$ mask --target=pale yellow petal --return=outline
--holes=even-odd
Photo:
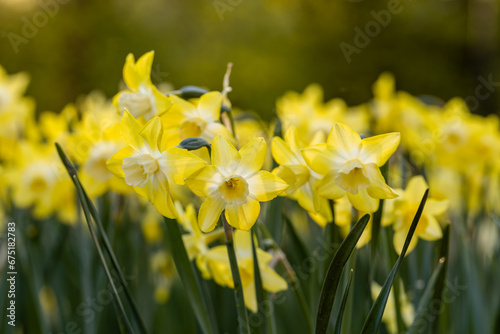
[[[384,134],[366,138],[362,140],[362,146],[360,154],[360,160],[364,163],[374,163],[380,167],[386,163],[389,158],[396,150],[400,142],[400,133],[396,133],[392,133]]]
[[[230,142],[225,138],[219,135],[212,140],[212,153],[211,155],[212,165],[216,166],[220,171],[220,172],[226,176],[231,176],[234,172],[239,164],[240,158],[240,154]]]
[[[291,194],[307,182],[309,181],[310,175],[309,169],[303,165],[282,165],[272,171],[274,175],[276,175],[285,181],[289,186],[287,190],[287,193]]]
[[[211,165],[203,167],[198,171],[194,173],[185,180],[185,182],[189,189],[199,197],[204,197],[208,196],[217,190],[224,180],[222,176],[219,172],[217,168]]]
[[[134,149],[138,152],[143,145],[143,139],[139,134],[142,129],[141,124],[132,116],[128,110],[125,110],[122,117],[120,128],[121,135],[125,143]]]
[[[168,218],[175,219],[177,215],[174,203],[173,202],[170,193],[168,181],[166,178],[161,178],[161,181],[159,181],[157,187],[155,188],[151,185],[148,184],[148,186],[152,187],[153,195],[150,199],[155,206],[158,211],[164,216]]]
[[[243,290],[245,305],[251,312],[256,313],[258,312],[255,284],[253,280],[251,283],[244,287],[243,286]]]
[[[209,232],[213,230],[217,225],[219,219],[224,208],[224,203],[222,199],[218,196],[208,196],[204,201],[201,206],[199,212],[198,218],[198,222],[200,229],[204,232]]]
[[[246,179],[249,189],[250,194],[254,196],[258,201],[268,201],[273,199],[287,188],[288,184],[280,178],[273,174],[269,172],[261,170],[256,173],[250,178]]]
[[[347,196],[351,204],[359,211],[369,213],[374,212],[378,209],[379,201],[380,200],[372,198],[368,193],[366,188],[358,191],[356,195],[347,192]]]
[[[403,196],[403,199],[412,204],[420,203],[425,192],[428,187],[428,185],[423,176],[419,175],[411,178],[408,183]]]
[[[437,240],[442,238],[443,234],[442,235],[442,230],[438,222],[434,217],[430,215],[426,215],[425,218],[427,223],[423,232],[420,232],[418,236],[423,239],[426,240],[432,241]]]
[[[317,144],[319,145],[310,146],[305,148],[301,150],[303,157],[309,167],[314,171],[320,174],[325,174],[339,166],[336,160],[331,153],[327,148],[326,144]]]
[[[345,155],[346,158],[352,157],[353,158],[357,156],[361,148],[361,138],[359,134],[354,131],[346,125],[341,123],[336,123],[331,130],[327,140],[327,144],[329,149],[334,148],[340,152]]]
[[[216,91],[204,94],[201,96],[197,107],[200,112],[205,119],[212,121],[218,121],[220,117],[220,112],[222,101],[222,96],[220,92],[214,92]]]
[[[402,229],[395,232],[394,235],[393,241],[395,250],[399,254],[401,254],[408,232],[408,229]],[[407,255],[416,247],[418,240],[418,236],[414,234],[407,250],[406,255]]]
[[[142,129],[139,134],[143,139],[149,146],[154,151],[158,150],[159,145],[159,141],[162,129],[161,124],[159,117],[155,117],[148,121]]]
[[[259,215],[260,211],[260,203],[256,200],[248,197],[246,203],[241,205],[231,204],[226,206],[225,216],[229,224],[234,227],[245,231],[249,231],[256,221]]]
[[[272,155],[274,159],[277,163],[281,165],[290,164],[296,164],[300,163],[295,157],[289,146],[282,138],[278,137],[274,137],[271,144],[271,149]]]
[[[397,198],[399,195],[390,187],[386,184],[385,180],[378,167],[373,162],[364,166],[367,173],[370,185],[367,189],[369,195],[374,198],[383,199],[390,199]]]
[[[449,201],[447,200],[436,200],[431,198],[427,200],[424,208],[424,212],[429,214],[432,215],[440,215],[444,213],[448,210],[449,206]]]
[[[258,137],[253,139],[240,149],[239,152],[241,158],[238,166],[236,169],[235,174],[242,176],[245,178],[250,176],[255,173],[261,169],[264,163],[266,157],[267,149],[267,145],[263,137]]]
[[[286,290],[288,287],[287,281],[275,272],[274,270],[267,266],[260,266],[261,272],[262,283],[264,290],[274,293]]]
[[[111,172],[118,177],[122,178],[126,177],[125,176],[124,172],[122,168],[123,163],[123,159],[124,159],[133,155],[134,155],[134,150],[128,147],[126,147],[121,149],[110,158],[106,161],[106,165],[109,171]]]
[[[160,168],[162,169],[169,179],[173,180],[175,183],[183,185],[186,182],[184,180],[203,167],[206,166],[206,162],[202,159],[191,153],[186,150],[175,147],[173,147],[164,152],[165,159],[160,162]]]
[[[324,176],[321,180],[317,182],[317,190],[319,195],[326,198],[335,200],[341,198],[346,193],[345,190],[338,186],[335,180],[336,176],[337,176],[337,172],[331,171]]]

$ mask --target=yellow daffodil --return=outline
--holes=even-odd
[[[225,216],[229,224],[236,228],[248,231],[254,224],[260,213],[260,201],[267,201],[271,200],[287,188],[287,183],[280,178],[267,171],[260,170],[266,157],[266,143],[263,138],[255,138],[238,151],[227,139],[219,135],[212,141],[211,158],[212,165],[206,166],[186,179],[187,186],[199,197],[206,197],[199,211],[198,223],[202,231],[207,232],[214,229],[223,210],[225,210]]]
[[[393,288],[391,288],[385,309],[383,315],[382,320],[386,326],[387,332],[391,334],[395,334],[399,333],[397,323],[396,303]],[[409,300],[407,296],[402,283],[401,282],[399,292],[400,292],[399,299],[400,310],[403,322],[405,323],[406,327],[408,327],[413,323],[415,316],[415,310],[413,304]],[[373,282],[371,286],[371,291],[372,299],[375,300],[378,296],[382,288],[380,285],[375,282]]]
[[[257,312],[257,305],[254,274],[254,268],[251,236],[251,232],[236,230],[234,234],[234,242],[239,271],[244,293],[245,304],[247,308],[253,312]],[[233,288],[234,286],[228,254],[226,246],[216,246],[208,251],[206,255],[207,265],[211,275],[217,284]],[[266,252],[259,248],[256,249],[263,289],[274,293],[288,289],[288,283],[272,269],[269,265],[273,257],[271,254]]]
[[[222,135],[234,142],[231,131],[219,122],[222,102],[222,95],[218,92],[209,92],[201,96],[196,105],[177,96],[171,96],[173,104],[169,111],[161,117],[166,138],[176,144],[187,138],[194,137],[200,137],[205,139],[210,142],[218,135]]]
[[[407,187],[400,198],[394,199],[394,214],[397,218],[393,226],[395,231],[394,236],[394,246],[398,254],[401,253],[406,237],[424,193],[428,186],[425,180],[422,176],[415,176],[410,179]],[[423,212],[408,249],[407,254],[411,252],[415,247],[419,238],[426,240],[439,240],[442,236],[442,231],[440,225],[435,217],[444,213],[448,208],[448,202],[445,200],[437,200],[432,198],[428,198],[425,205]]]
[[[400,133],[392,133],[370,137],[363,139],[355,132],[345,125],[336,123],[329,135],[326,144],[313,145],[302,150],[303,157],[312,170],[319,174],[326,175],[318,183],[317,190],[319,195],[331,199],[339,199],[345,194],[356,209],[363,212],[375,212],[378,207],[378,199],[394,198],[398,196],[386,183],[379,169],[396,150],[400,141]]]
[[[176,212],[169,189],[169,180],[182,185],[185,178],[205,165],[205,161],[186,151],[175,147],[168,148],[162,145],[162,133],[161,122],[158,117],[153,118],[143,126],[126,110],[121,122],[121,135],[127,147],[123,148],[110,158],[107,162],[108,169],[117,176],[123,178],[128,185],[132,186],[137,193],[151,201],[162,215],[171,218],[176,218]]]
[[[284,136],[284,140],[278,137],[274,137],[272,143],[272,152],[274,160],[280,165],[272,172],[289,184],[289,188],[284,192],[289,197],[296,200],[309,214],[314,221],[323,226],[332,220],[331,210],[327,199],[321,197],[315,196],[314,191],[315,183],[323,177],[312,170],[306,163],[301,153],[300,149],[304,147],[297,136],[297,132],[295,127],[291,126]]]
[[[151,69],[154,55],[154,51],[150,51],[142,56],[135,62],[133,54],[127,54],[126,61],[123,70],[123,78],[129,89],[122,91],[115,96],[114,103],[122,114],[126,108],[137,119],[143,119],[147,121],[153,117],[159,115],[168,110],[171,103],[170,99],[161,93],[151,81]]]

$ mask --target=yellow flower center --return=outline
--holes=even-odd
[[[42,192],[47,189],[47,184],[45,180],[40,176],[36,176],[32,181],[30,185],[30,189],[34,192],[38,192],[38,193]]]
[[[143,187],[146,183],[149,177],[151,176],[159,170],[159,165],[158,161],[159,157],[155,157],[150,154],[142,154],[137,156],[129,157],[124,159],[122,168],[125,174],[125,182],[132,186],[136,186]]]
[[[219,187],[218,191],[221,197],[226,204],[237,204],[239,205],[247,203],[247,198],[249,194],[248,184],[242,177],[238,176],[234,176],[225,180]]]
[[[195,118],[191,118],[187,120],[182,123],[179,132],[180,130],[180,136],[182,140],[187,138],[196,137],[200,137],[203,131],[206,126],[206,122],[202,119],[197,117]]]
[[[358,159],[352,159],[346,163],[339,171],[335,178],[336,183],[343,189],[353,194],[357,194],[359,190],[361,190],[369,187],[370,183],[363,165]]]

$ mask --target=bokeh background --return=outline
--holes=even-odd
[[[9,72],[28,71],[32,78],[28,92],[38,103],[37,110],[61,110],[65,104],[76,100],[78,96],[97,89],[112,97],[118,89],[126,53],[133,52],[137,57],[150,50],[156,51],[153,69],[153,83],[167,81],[177,88],[191,83],[220,91],[227,62],[234,62],[231,85],[235,88],[231,96],[234,105],[246,110],[254,110],[267,119],[272,117],[276,98],[288,90],[302,91],[312,81],[325,87],[325,98],[342,97],[351,105],[366,102],[371,96],[371,86],[381,72],[390,71],[396,76],[397,88],[418,95],[431,95],[446,100],[455,96],[474,96],[476,87],[481,84],[479,76],[500,82],[498,51],[499,34],[498,1],[492,0],[346,1],[262,0],[202,0],[194,1],[172,0],[113,0],[109,1],[87,0],[0,0],[0,62]],[[373,11],[387,10],[389,6],[397,6],[399,13],[391,15],[389,24],[381,29],[359,53],[353,53],[349,64],[339,45],[345,43],[355,46],[356,27],[364,31],[368,23],[374,20]],[[483,114],[498,112],[500,99],[496,88],[487,99],[481,100],[476,112]],[[35,33],[24,27],[35,20]]]

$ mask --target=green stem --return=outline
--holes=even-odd
[[[249,323],[248,316],[244,300],[243,287],[241,281],[235,250],[234,246],[233,233],[233,228],[230,226],[225,217],[225,213],[223,210],[221,217],[223,223],[225,234],[225,240],[229,258],[233,281],[234,287],[234,292],[238,318],[239,327],[238,328],[240,333],[250,333]]]

